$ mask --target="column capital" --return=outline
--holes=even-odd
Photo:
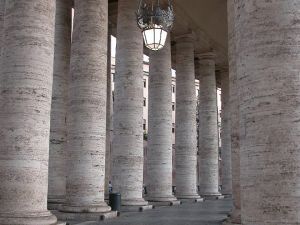
[[[197,58],[199,60],[209,59],[214,60],[216,58],[216,54],[215,51],[209,51],[211,52],[199,53],[195,53],[195,58]]]

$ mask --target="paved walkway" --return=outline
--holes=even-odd
[[[155,209],[139,213],[122,213],[120,217],[103,221],[97,223],[93,222],[82,223],[81,225],[221,225],[223,220],[227,218],[227,214],[230,212],[232,203],[230,199],[226,199],[222,200],[208,201],[201,203],[189,203],[183,204],[179,206],[167,207],[159,207]]]

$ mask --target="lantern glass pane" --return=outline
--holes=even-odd
[[[165,44],[166,40],[168,34],[167,31],[163,30],[161,26],[157,25],[155,25],[154,28],[145,30],[144,29],[143,34],[145,45],[146,47],[152,50],[159,50],[163,48]]]
[[[148,29],[150,30],[145,30],[144,33],[145,44],[146,46],[149,45],[154,44],[154,30],[152,29]]]
[[[160,43],[163,47],[165,45],[168,33],[166,31],[162,30],[161,39]]]

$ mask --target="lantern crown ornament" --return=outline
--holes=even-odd
[[[172,28],[174,21],[175,15],[174,17],[174,12],[171,0],[167,0],[167,4],[163,5],[160,0],[140,0],[138,11],[136,13],[138,26],[142,31],[144,42],[146,47],[152,50],[156,51],[161,49],[164,47],[167,37],[168,33]]]

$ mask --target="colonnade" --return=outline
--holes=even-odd
[[[299,1],[279,0],[228,1],[229,47],[229,70],[221,70],[222,100],[222,182],[223,190],[219,191],[219,162],[216,85],[216,56],[214,51],[195,53],[194,36],[190,33],[174,37],[176,48],[176,171],[176,195],[172,194],[171,47],[170,36],[163,51],[150,53],[149,116],[149,150],[147,165],[147,179],[148,195],[143,197],[143,110],[143,39],[136,25],[134,12],[138,4],[137,0],[118,0],[118,10],[115,90],[113,110],[113,134],[111,151],[108,142],[111,121],[107,114],[111,101],[108,78],[110,63],[108,55],[108,0],[75,0],[73,5],[71,0],[25,0],[0,0],[1,57],[0,98],[0,224],[33,224],[48,225],[56,224],[57,218],[47,209],[56,209],[65,214],[101,214],[111,210],[105,201],[105,187],[111,178],[114,190],[122,195],[122,204],[127,207],[145,207],[158,202],[171,203],[180,200],[199,200],[203,198],[218,198],[222,195],[233,195],[234,207],[229,224],[299,224],[298,190],[299,184],[299,104],[300,100],[299,65],[299,13],[300,5]],[[195,62],[200,76],[199,133],[198,157],[197,150],[195,74]],[[197,156],[200,163],[199,175],[200,193],[197,189]],[[74,26],[71,34],[71,12],[74,6]]]

